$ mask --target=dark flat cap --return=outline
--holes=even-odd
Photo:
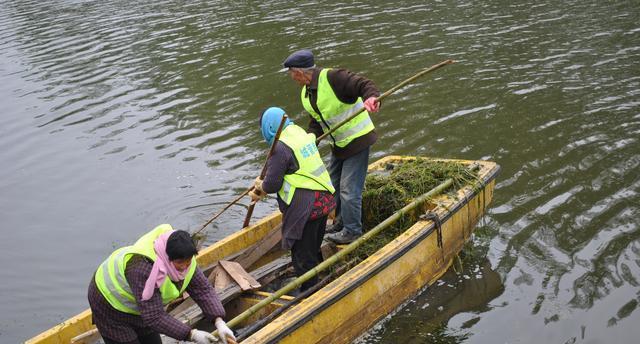
[[[313,53],[309,50],[300,50],[293,53],[286,58],[283,64],[285,68],[309,68],[314,66],[314,58]]]

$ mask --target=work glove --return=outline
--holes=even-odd
[[[218,317],[215,321],[214,323],[221,341],[223,342],[221,343],[227,344],[227,337],[231,337],[236,342],[236,338],[232,330],[228,327],[223,319]]]
[[[263,191],[262,186],[262,182],[264,181],[260,178],[262,177],[257,177],[254,182],[254,187],[252,191],[250,191],[249,195],[254,203],[257,202],[262,199],[268,195]]]
[[[254,188],[254,189],[249,192],[249,196],[251,197],[253,203],[255,203],[264,198],[267,194],[258,190]]]
[[[215,337],[210,333],[208,332],[195,329],[191,330],[190,338],[189,340],[195,343],[200,344],[207,344],[216,343],[217,341]]]
[[[259,191],[263,193],[264,193],[264,191],[262,187],[263,179],[259,176],[255,179],[254,184],[254,188]]]
[[[377,97],[368,97],[364,102],[364,108],[369,112],[375,112],[379,111],[380,103]]]

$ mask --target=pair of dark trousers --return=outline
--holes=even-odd
[[[304,227],[301,240],[296,240],[291,249],[293,266],[297,277],[302,275],[316,266],[323,260],[320,249],[325,232],[326,227],[327,215],[314,220],[308,221]],[[315,277],[302,284],[300,290],[303,291],[315,285],[318,281],[317,275]]]
[[[162,344],[162,342],[160,334],[156,333],[146,335],[142,336],[138,336],[138,339],[134,341],[124,343],[120,342],[113,341],[107,338],[102,337],[105,343],[106,344]]]

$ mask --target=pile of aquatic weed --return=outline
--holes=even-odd
[[[469,170],[467,165],[458,162],[446,161],[437,161],[425,159],[419,159],[411,161],[404,161],[397,164],[387,164],[385,172],[368,174],[363,195],[362,210],[363,230],[367,231],[380,223],[411,202],[416,198],[428,192],[451,177],[454,183],[444,193],[454,191],[465,185],[474,185],[477,180],[477,172]],[[405,215],[394,224],[366,242],[351,254],[351,258],[364,259],[386,244],[414,223],[419,215],[414,213]]]

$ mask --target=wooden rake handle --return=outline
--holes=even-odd
[[[275,149],[276,144],[278,141],[284,126],[288,118],[288,115],[284,114],[274,138],[268,154],[266,159],[263,165],[260,175],[260,179],[264,179],[266,172],[267,164]],[[248,226],[255,206],[255,202],[251,202],[249,206],[248,211],[243,223],[243,228]]]

